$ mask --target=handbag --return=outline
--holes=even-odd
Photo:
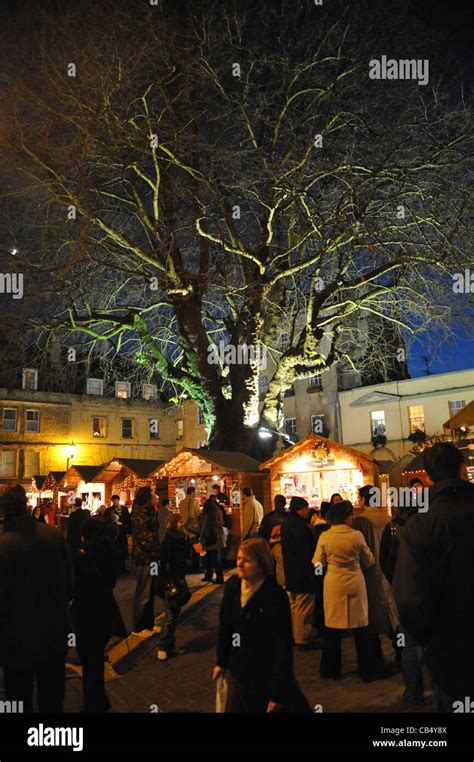
[[[168,604],[175,607],[181,607],[187,604],[191,598],[192,594],[185,579],[177,581],[169,579],[166,583],[166,590],[165,597]]]

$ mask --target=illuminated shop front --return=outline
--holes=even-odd
[[[312,434],[262,464],[261,467],[270,469],[272,496],[281,493],[289,500],[293,495],[305,498],[311,507],[318,508],[322,501],[328,501],[333,493],[340,493],[343,498],[355,502],[358,495],[358,488],[366,484],[379,485],[378,467],[370,455],[313,434]]]
[[[168,495],[173,509],[177,508],[186,495],[187,487],[196,488],[196,495],[202,507],[206,499],[212,492],[212,486],[218,485],[221,492],[225,494],[228,502],[227,512],[231,518],[228,558],[234,558],[240,539],[240,507],[242,503],[242,488],[251,487],[258,501],[269,506],[268,481],[268,474],[261,472],[259,462],[243,453],[200,449],[184,448],[154,471],[153,475],[157,477],[157,494]]]

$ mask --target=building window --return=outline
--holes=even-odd
[[[122,418],[122,438],[129,439],[133,437],[133,423],[132,419],[128,418]]]
[[[269,387],[269,381],[268,376],[264,375],[263,375],[259,377],[259,394],[264,396],[267,392]]]
[[[92,436],[95,438],[101,438],[105,437],[105,417],[92,417]]]
[[[157,386],[153,384],[143,384],[142,389],[142,396],[144,400],[153,400],[157,399]]]
[[[12,451],[4,451],[1,453],[0,464],[0,476],[3,478],[12,478],[16,477],[16,451],[10,450]]]
[[[30,369],[24,368],[22,374],[22,388],[25,390],[37,390],[38,374],[38,370],[34,369]]]
[[[87,389],[86,393],[89,395],[103,396],[103,392],[104,382],[102,379],[88,378],[87,381]]]
[[[39,410],[26,410],[26,433],[39,433]]]
[[[154,440],[158,440],[160,438],[159,435],[159,423],[157,419],[150,419],[149,422],[149,435],[150,439]]]
[[[311,427],[312,433],[320,435],[323,434],[324,428],[324,421],[325,417],[324,414],[317,414],[311,416]]]
[[[34,475],[38,474],[39,470],[39,454],[35,452],[28,451],[24,451],[24,469],[23,478],[28,479],[33,478]]]
[[[17,409],[11,408],[3,408],[3,432],[17,432]]]
[[[197,417],[198,425],[204,425],[205,423],[204,415],[200,408],[198,406],[197,411]]]
[[[130,382],[116,381],[115,384],[115,395],[116,397],[125,399],[130,398],[131,389]]]
[[[449,410],[450,418],[452,417],[462,409],[464,408],[466,404],[465,400],[452,400],[454,401],[449,401]]]
[[[408,412],[410,433],[413,433],[417,430],[425,432],[425,423],[424,408],[421,404],[417,406],[408,406]]]
[[[373,411],[370,413],[371,419],[371,426],[372,436],[377,436],[382,435],[383,437],[386,433],[385,419],[385,415],[384,411]]]
[[[322,387],[321,378],[321,374],[317,374],[315,375],[310,377],[309,380],[309,387],[312,389],[321,389]]]
[[[284,428],[285,432],[290,438],[294,439],[296,436],[296,418],[288,418],[284,420]]]
[[[284,351],[290,346],[290,336],[288,332],[284,332],[280,334],[279,342],[281,350]]]
[[[184,434],[184,423],[182,419],[181,420],[177,420],[176,425],[177,426],[176,433],[176,438],[178,439],[182,439]]]

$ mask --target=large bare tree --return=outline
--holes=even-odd
[[[340,361],[360,369],[365,362],[375,368],[387,362],[387,343],[376,338],[380,321],[387,321],[402,338],[440,325],[448,332],[454,302],[450,273],[466,264],[471,113],[459,87],[439,82],[435,71],[425,86],[414,80],[370,80],[369,61],[386,53],[393,30],[349,3],[262,2],[123,4],[107,1],[45,10],[16,21],[15,49],[10,49],[2,84],[1,146],[9,183],[2,202],[22,234],[17,266],[23,267],[28,288],[48,304],[40,319],[69,347],[88,340],[95,350],[129,355],[175,387],[177,396],[193,397],[203,411],[212,447],[256,452],[256,426],[281,427],[284,395],[296,379],[306,378]],[[259,404],[258,376],[261,371],[258,352],[230,364],[209,350],[224,345],[257,347],[270,358],[272,378]],[[412,35],[399,17],[400,59],[419,58],[418,30],[412,19]]]

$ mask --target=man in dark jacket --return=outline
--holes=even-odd
[[[474,608],[474,485],[462,478],[464,466],[462,453],[451,443],[440,443],[426,450],[423,457],[424,467],[431,481],[429,508],[426,513],[418,513],[409,520],[401,537],[394,579],[394,591],[402,624],[426,650],[433,674],[436,705],[439,711],[452,712],[454,700],[464,700],[466,696],[474,696],[474,651],[472,647],[472,628],[468,626],[468,619]]]
[[[68,648],[68,638],[73,629],[69,606],[73,585],[73,563],[67,543],[56,528],[34,521],[28,513],[25,491],[20,485],[8,490],[2,497],[2,507],[5,515],[3,532],[0,536],[0,662],[4,670],[6,697],[8,701],[22,701],[24,712],[32,712],[33,686],[36,678],[40,713],[63,712],[65,677],[65,658]]]
[[[133,603],[133,611],[134,633],[142,637],[147,637],[154,631],[154,582],[156,577],[151,574],[151,563],[157,564],[160,556],[159,529],[157,515],[152,504],[152,490],[148,487],[141,487],[137,490],[132,513],[132,534],[133,542],[132,559],[136,567],[136,586]]]
[[[308,522],[309,514],[309,503],[302,497],[292,497],[290,504],[290,512],[281,529],[281,542],[287,590],[290,602],[293,630],[293,636],[295,644],[302,649],[312,648],[315,640],[314,615],[316,580],[312,559],[315,551],[316,543],[314,535]]]
[[[79,550],[81,543],[81,537],[82,525],[87,519],[91,517],[90,511],[86,510],[82,508],[82,498],[76,498],[74,502],[74,509],[68,518],[67,529],[67,541],[72,551],[75,552]]]
[[[274,497],[274,510],[264,515],[264,517],[258,531],[258,535],[269,542],[273,528],[278,525],[283,523],[286,519],[288,515],[288,511],[286,509],[286,498],[282,495],[279,494]]]

